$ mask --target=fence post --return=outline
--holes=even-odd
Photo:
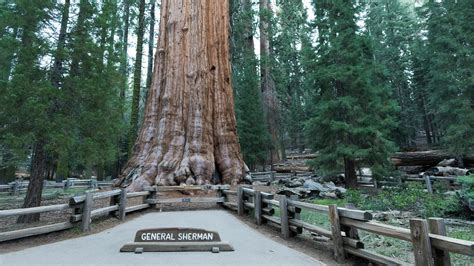
[[[343,242],[341,232],[341,228],[337,207],[337,205],[333,204],[328,206],[329,210],[329,213],[328,213],[331,224],[331,228],[334,253],[335,260],[338,262],[342,262],[345,258],[345,255],[343,246]]]
[[[446,229],[444,221],[444,219],[440,218],[429,218],[428,221],[429,228],[431,233],[439,235],[446,236]],[[439,266],[451,266],[451,262],[449,252],[444,250],[435,249],[433,250],[434,260],[434,265]]]
[[[434,266],[434,263],[432,253],[432,249],[430,241],[429,234],[428,224],[426,220],[420,219],[410,219],[410,223],[411,237],[413,245],[415,261],[415,265],[420,266]]]
[[[286,196],[281,196],[279,199],[280,216],[281,226],[281,232],[284,238],[289,238],[290,236],[289,220],[288,213],[288,207],[287,200]]]
[[[93,206],[93,193],[89,192],[86,192],[83,210],[82,213],[81,231],[83,232],[87,232],[90,231],[91,217],[91,213]]]
[[[120,194],[119,205],[118,218],[122,221],[126,220],[125,219],[126,214],[127,198],[127,193],[126,189],[122,189]]]
[[[148,192],[150,192],[148,196],[146,198],[146,202],[148,203],[150,204],[151,209],[156,207],[157,191],[156,187],[152,187],[153,189]],[[149,203],[150,201],[147,200],[151,200],[152,202],[153,203]]]
[[[243,187],[238,187],[237,194],[237,209],[238,215],[243,215],[244,213],[244,194]]]
[[[359,240],[359,236],[358,231],[355,227],[342,225],[341,227],[343,232],[345,232],[347,238],[348,237],[354,239]],[[351,203],[347,203],[349,204],[346,204],[346,208],[349,209],[356,209],[355,205]]]
[[[117,196],[112,196],[110,199],[110,204],[108,205],[112,206],[118,204],[119,204],[120,199],[120,195],[115,195]],[[109,214],[110,216],[114,216],[118,217],[119,216],[118,211],[113,211],[109,212]]]
[[[430,194],[433,194],[433,191],[431,183],[430,176],[428,175],[424,175],[425,182],[427,189]]]
[[[262,195],[260,191],[255,191],[254,196],[254,202],[256,223],[257,225],[261,225],[262,223]]]

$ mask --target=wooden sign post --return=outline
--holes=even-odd
[[[195,251],[210,251],[214,253],[222,251],[234,251],[233,247],[226,242],[222,242],[218,232],[194,228],[157,228],[155,229],[147,229],[139,230],[136,234],[134,243],[125,244],[120,250],[120,252],[133,252],[137,253],[146,252],[172,252]]]

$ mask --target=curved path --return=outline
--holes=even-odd
[[[68,265],[72,264],[91,265],[220,265],[322,265],[324,264],[306,255],[277,242],[265,236],[225,211],[212,210],[204,211],[161,212],[147,214],[99,233],[78,238],[54,243],[10,253],[0,255],[0,265]],[[212,253],[208,252],[151,253],[151,252],[139,254],[129,253],[120,253],[119,250],[122,245],[133,241],[136,231],[140,229],[156,227],[194,227],[218,232],[223,240],[234,246],[235,252]]]

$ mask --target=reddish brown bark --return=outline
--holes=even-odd
[[[231,69],[229,59],[229,25],[228,0],[205,0],[197,1],[175,0],[163,0],[161,8],[160,31],[152,83],[145,108],[144,121],[135,144],[132,155],[122,173],[120,183],[133,191],[137,191],[148,185],[202,184],[213,182],[212,177],[217,171],[223,183],[238,183],[248,170],[241,156],[236,129],[231,82]]]

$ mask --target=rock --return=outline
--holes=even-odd
[[[342,184],[344,181],[344,176],[342,173],[341,175],[333,176],[325,176],[321,178],[320,182],[332,182],[336,184]]]
[[[347,191],[348,190],[342,187],[336,187],[336,192],[338,192],[342,194],[345,194]]]
[[[269,186],[270,184],[270,182],[256,181],[252,182],[252,185],[255,186]]]
[[[456,166],[457,164],[457,163],[456,159],[452,158],[453,159],[445,159],[438,163],[438,166],[444,166],[442,167],[451,166]]]
[[[337,197],[336,193],[332,192],[324,192],[320,193],[320,196],[324,198],[337,199],[338,199],[338,195]]]
[[[389,221],[395,218],[399,215],[400,212],[398,211],[388,211],[386,212],[374,212],[373,214],[373,218],[374,220],[383,221]]]
[[[344,199],[345,188],[343,193],[342,191],[343,191],[342,189],[344,188],[337,188],[334,192],[338,198],[342,199],[343,197]]]
[[[285,197],[290,197],[294,195],[297,195],[299,197],[305,197],[305,194],[303,189],[289,189],[285,188],[277,191],[276,194],[283,195],[287,196]]]
[[[337,189],[336,185],[332,182],[326,182],[328,183],[324,183],[324,186],[328,188],[328,190],[333,191],[335,191]]]
[[[284,185],[291,188],[299,187],[303,186],[303,182],[300,181],[296,179],[296,180],[294,179],[292,180],[291,180],[286,184]]]
[[[313,179],[309,179],[304,182],[303,187],[309,190],[316,191],[325,192],[329,190],[326,188],[321,184],[312,180]]]

